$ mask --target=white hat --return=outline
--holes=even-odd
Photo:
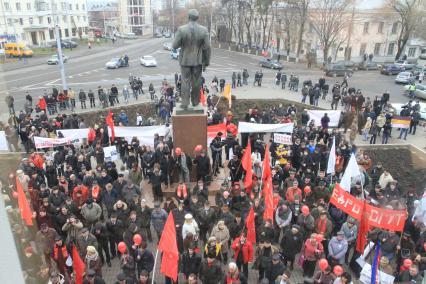
[[[192,214],[189,213],[185,215],[185,219],[192,219],[193,218]]]

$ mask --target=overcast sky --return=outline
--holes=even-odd
[[[376,8],[382,6],[385,2],[385,0],[357,0],[359,9],[371,9]]]

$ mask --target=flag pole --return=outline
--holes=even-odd
[[[155,256],[155,259],[153,268],[152,272],[153,270],[152,280],[151,284],[154,284],[155,275],[155,271],[157,262],[158,254],[158,248],[157,248]]]

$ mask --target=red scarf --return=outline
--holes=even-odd
[[[320,217],[319,223],[318,221],[317,228],[318,232],[324,234],[326,232],[327,228],[327,219],[321,219]]]
[[[240,284],[241,282],[239,278],[239,273],[236,273],[232,276],[228,274],[226,277],[226,283],[229,284]]]
[[[64,245],[60,248],[61,250],[61,251],[63,259],[67,259],[68,257],[68,253],[67,249],[65,245]],[[58,260],[59,254],[58,246],[55,243],[54,250],[53,254],[54,260]]]

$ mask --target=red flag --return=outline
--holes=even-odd
[[[265,154],[262,166],[262,181],[266,181],[271,175],[270,158],[269,145],[268,143],[265,148]]]
[[[88,134],[88,140],[89,142],[93,142],[96,138],[96,133],[95,129],[91,128],[90,127]]]
[[[75,275],[75,284],[82,284],[83,282],[83,275],[85,271],[85,264],[81,259],[78,252],[74,244],[72,247],[72,253],[73,267]]]
[[[252,244],[256,244],[256,236],[255,225],[255,221],[254,210],[252,206],[247,216],[246,222],[247,234],[247,240],[249,240]]]
[[[365,209],[365,200],[361,209],[362,215],[358,232],[357,240],[356,245],[356,251],[362,254],[364,251],[365,246],[367,242],[367,235],[369,230],[369,226],[368,217],[364,209]]]
[[[178,275],[178,270],[179,254],[177,246],[175,225],[172,213],[170,212],[163,230],[158,246],[158,250],[163,253],[160,271],[162,273],[166,276],[173,279],[175,281],[177,281]]]
[[[268,219],[273,220],[274,212],[274,202],[272,188],[272,176],[268,177],[264,184],[263,188],[263,192],[265,200],[265,209],[263,217],[265,221],[266,220]]]
[[[206,106],[206,99],[203,88],[201,88],[200,91],[200,101],[203,106]]]
[[[112,142],[114,142],[115,136],[115,131],[114,127],[113,114],[110,110],[106,119],[106,123],[109,127],[111,130],[111,138]]]
[[[246,148],[241,161],[241,164],[243,168],[246,172],[244,179],[244,187],[246,190],[250,188],[249,192],[250,190],[251,192],[251,187],[253,179],[252,159],[251,158],[251,145],[250,140],[249,140]]]
[[[20,182],[18,177],[16,177],[16,185],[18,197],[18,204],[20,211],[22,219],[24,220],[27,226],[32,226],[33,224],[32,216],[32,212],[28,201],[22,186]]]

